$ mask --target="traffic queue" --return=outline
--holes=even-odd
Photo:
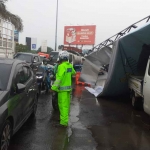
[[[60,122],[57,126],[63,127],[67,127],[68,123],[68,113],[70,105],[70,94],[72,86],[72,76],[76,73],[73,66],[69,61],[69,53],[66,51],[62,51],[57,55],[58,57],[53,65],[49,64],[49,59],[44,57],[42,61],[41,58],[38,54],[24,53],[17,53],[14,57],[14,59],[0,58],[0,108],[1,106],[0,113],[0,140],[1,138],[0,145],[1,149],[5,148],[6,150],[8,149],[11,137],[14,135],[30,116],[35,117],[38,103],[38,99],[41,93],[52,93],[52,105],[55,110],[59,110],[60,114],[60,119],[59,117]],[[64,100],[64,103],[59,102]]]

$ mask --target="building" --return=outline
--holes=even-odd
[[[0,57],[1,57],[13,58],[14,52],[15,54],[14,49],[14,27],[11,23],[4,20],[0,18]]]

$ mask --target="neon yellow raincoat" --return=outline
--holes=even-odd
[[[66,61],[66,62],[61,63],[58,67],[58,69],[56,75],[56,79],[51,89],[57,92],[58,92],[58,103],[60,114],[60,124],[63,125],[67,126],[68,125],[70,104],[70,93],[72,89],[72,75],[74,75],[76,73],[73,67],[70,63]]]

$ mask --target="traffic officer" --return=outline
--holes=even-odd
[[[69,53],[66,51],[62,51],[59,53],[59,57],[60,65],[59,64],[58,69],[56,75],[56,79],[51,89],[54,91],[58,92],[58,103],[60,114],[60,124],[55,126],[67,127],[68,125],[69,116],[70,104],[70,96],[72,88],[72,75],[74,75],[76,73],[72,65],[68,62],[69,58]]]

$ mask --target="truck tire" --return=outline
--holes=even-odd
[[[143,101],[141,97],[136,97],[134,92],[133,91],[132,98],[132,105],[134,109],[138,110],[142,110],[143,108]]]

